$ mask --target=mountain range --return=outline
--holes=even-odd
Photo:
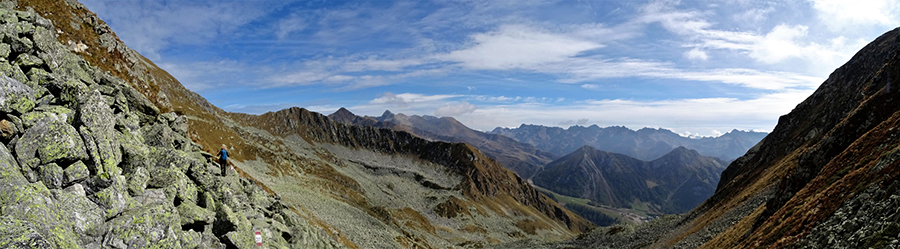
[[[837,69],[807,98],[786,115],[781,116],[772,132],[744,155],[732,162],[723,172],[714,194],[702,204],[688,213],[663,217],[639,227],[617,226],[596,229],[575,239],[561,243],[551,243],[522,241],[496,246],[502,248],[890,248],[898,246],[897,234],[900,229],[900,169],[900,91],[900,27],[882,35],[861,49],[846,63]]]
[[[621,154],[597,150],[589,146],[584,146],[573,152],[547,165],[532,178],[534,184],[563,195],[588,199],[596,204],[631,208],[641,205],[649,205],[652,212],[659,213],[679,213],[691,210],[713,194],[721,173],[725,168],[725,163],[717,158],[701,156],[697,151],[679,147],[654,161],[644,161]]]
[[[733,160],[742,155],[769,133],[762,132],[734,130],[718,137],[711,137],[693,138],[685,137],[666,129],[643,128],[635,131],[622,126],[613,126],[604,128],[594,125],[586,127],[582,126],[572,126],[567,129],[535,125],[523,124],[517,128],[496,128],[489,133],[502,135],[534,146],[538,149],[559,155],[563,155],[573,152],[586,144],[599,150],[624,154],[642,160],[653,160],[680,146],[696,150],[702,155],[717,157],[727,161]]]
[[[337,122],[349,124],[376,127],[408,132],[430,140],[469,144],[477,148],[496,160],[502,165],[526,179],[530,178],[536,170],[557,158],[557,155],[539,150],[530,144],[522,143],[501,135],[490,134],[474,130],[469,128],[452,117],[441,117],[398,114],[386,111],[380,117],[358,116],[343,107],[328,116]]]

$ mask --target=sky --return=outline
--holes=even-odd
[[[109,24],[122,41],[176,77],[184,86],[227,111],[257,114],[297,106],[328,115],[343,106],[358,115],[380,116],[386,109],[396,113],[453,117],[472,128],[485,131],[528,124],[565,127],[583,125],[665,128],[686,136],[718,136],[733,129],[772,131],[780,115],[785,115],[808,96],[836,69],[874,38],[900,25],[900,0],[669,1],[553,0],[544,1],[462,0],[412,1],[200,1],[154,0],[144,1],[80,0]]]

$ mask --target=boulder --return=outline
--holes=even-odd
[[[11,113],[13,112],[22,114],[28,112],[35,107],[35,100],[32,88],[24,84],[19,81],[6,76],[7,75],[0,75],[0,112]]]
[[[168,125],[160,124],[158,123],[154,125],[142,127],[140,131],[143,136],[145,143],[149,146],[157,147],[174,148],[175,134]]]
[[[15,125],[11,122],[5,119],[1,120],[0,121],[0,139],[5,140],[3,141],[8,141],[14,137],[18,132],[18,130]]]
[[[54,199],[53,195],[42,183],[30,183],[22,185],[16,186],[4,192],[0,199],[0,212],[3,216],[30,222],[35,226],[34,230],[45,238],[52,246],[52,248],[78,248],[78,241],[79,236],[72,231],[71,226],[66,220],[69,214],[67,210],[62,209]]]
[[[69,185],[78,182],[82,181],[91,175],[86,165],[81,161],[77,161],[64,169],[64,174],[63,178],[65,185]]]
[[[0,248],[54,248],[51,243],[46,240],[41,234],[37,232],[35,226],[30,222],[9,217],[4,216],[0,216]]]
[[[34,167],[35,158],[39,159],[40,164],[56,163],[62,165],[68,165],[75,161],[85,159],[87,156],[84,149],[84,143],[78,133],[72,126],[62,121],[51,119],[40,119],[36,125],[28,129],[15,146],[15,150],[20,164],[24,167]]]
[[[134,172],[130,174],[128,184],[128,189],[129,193],[133,196],[137,196],[142,195],[147,186],[147,181],[148,183],[150,177],[146,170],[142,167],[138,167]]]
[[[207,224],[212,224],[215,218],[216,213],[203,208],[196,205],[190,202],[185,202],[177,207],[179,215],[181,216],[181,225],[184,226],[193,224],[201,226],[205,226]]]
[[[118,175],[113,180],[112,185],[98,192],[94,193],[93,198],[98,205],[105,210],[105,218],[109,219],[118,215],[130,208],[135,207],[137,203],[128,193],[126,184],[126,180],[124,176]]]
[[[72,124],[74,119],[75,113],[74,111],[65,107],[61,106],[51,105],[46,106],[40,106],[36,108],[31,112],[22,115],[23,128],[27,129],[35,125],[35,124],[43,119],[53,119],[63,121],[67,123]]]
[[[84,194],[82,189],[79,193],[77,189],[72,191],[64,190],[51,190],[55,197],[61,210],[66,213],[65,217],[72,226],[73,231],[85,237],[93,230],[101,226],[105,219],[104,212],[98,205],[90,201]],[[79,188],[81,184],[76,184],[74,188]]]
[[[58,189],[62,187],[63,183],[64,176],[64,172],[61,167],[54,163],[39,166],[40,179],[47,188],[52,189]]]
[[[92,164],[97,168],[93,170],[98,174],[105,172],[115,172],[115,170],[122,159],[122,154],[118,140],[119,136],[114,127],[115,123],[110,121],[116,120],[112,110],[102,97],[99,91],[95,90],[88,93],[81,98],[77,118],[78,122],[82,125],[79,131],[85,141],[86,147]]]
[[[182,248],[180,241],[176,232],[181,230],[179,216],[173,215],[177,212],[173,206],[163,203],[144,206],[124,213],[106,223],[106,228],[102,247],[109,248]]]

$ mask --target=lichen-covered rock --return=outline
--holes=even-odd
[[[62,121],[50,119],[40,119],[36,125],[28,129],[22,137],[17,143],[15,149],[18,156],[18,161],[24,167],[28,166],[33,168],[34,158],[39,158],[41,164],[58,163],[63,165],[67,165],[75,161],[85,159],[86,155],[84,148],[84,144],[74,127]]]
[[[143,141],[142,137],[138,134],[126,130],[125,132],[119,134],[119,138],[122,154],[122,161],[119,165],[125,173],[131,173],[136,169],[141,167],[145,168],[152,166],[149,158],[150,150],[142,141]]]
[[[30,222],[9,217],[4,216],[0,216],[0,248],[54,248],[41,234],[37,232],[35,226]]]
[[[38,123],[45,119],[49,119],[58,120],[71,124],[73,123],[75,113],[70,109],[60,106],[51,105],[47,106],[41,106],[36,108],[31,112],[22,115],[22,119],[24,128],[27,129],[32,127]]]
[[[141,130],[145,143],[149,146],[171,148],[173,148],[175,138],[175,134],[168,125],[161,124],[157,123],[157,124],[150,126],[144,126]]]
[[[44,64],[44,61],[40,58],[36,56],[34,56],[30,54],[22,54],[18,56],[17,57],[15,62],[14,62],[17,66],[22,67],[38,67]]]
[[[144,191],[141,195],[134,197],[134,200],[141,205],[148,205],[156,203],[173,203],[174,196],[171,198],[168,197],[164,189],[149,189]]]
[[[135,207],[138,203],[132,199],[128,192],[126,184],[126,180],[124,176],[119,175],[114,178],[112,185],[98,192],[93,195],[95,202],[101,206],[105,211],[106,218],[112,218],[131,208]]]
[[[64,172],[61,167],[54,163],[39,166],[40,179],[47,188],[52,189],[57,189],[61,188],[63,184]]]
[[[147,182],[149,181],[150,177],[146,170],[142,167],[138,167],[129,177],[128,184],[128,189],[129,193],[133,196],[139,196],[143,194],[147,186]]]
[[[0,112],[6,112],[26,113],[35,107],[35,100],[32,88],[20,82],[5,75],[0,75]]]
[[[6,190],[0,198],[0,212],[5,216],[28,221],[35,225],[35,230],[40,234],[55,248],[79,248],[77,240],[78,236],[70,229],[70,225],[65,219],[65,211],[58,206],[49,190],[42,183],[30,183],[21,185]]]
[[[181,217],[181,225],[183,226],[191,224],[212,224],[215,218],[216,214],[215,212],[202,208],[191,202],[184,202],[179,206],[177,208],[179,213]]]
[[[183,115],[179,115],[172,121],[170,127],[171,127],[173,131],[182,136],[187,137],[188,127],[188,122],[187,117]]]
[[[82,125],[79,130],[86,143],[87,150],[91,160],[96,167],[95,172],[100,175],[103,172],[114,172],[122,158],[120,147],[118,140],[119,136],[114,127],[115,123],[110,121],[116,119],[108,105],[110,104],[105,103],[99,91],[93,90],[81,98],[78,114],[78,120]]]
[[[78,161],[65,168],[64,173],[64,184],[67,185],[77,182],[79,182],[85,179],[91,175],[86,165],[82,161]]]
[[[134,209],[124,213],[108,222],[106,232],[103,238],[103,247],[108,248],[181,248],[179,237],[177,231],[180,231],[180,219],[174,207],[168,204],[163,203],[159,204],[153,204]]]
[[[54,195],[61,210],[66,214],[65,217],[72,226],[73,231],[81,235],[82,238],[89,237],[89,233],[102,225],[105,219],[103,210],[96,204],[92,202],[84,195],[83,191],[51,190]],[[76,187],[81,185],[72,185]]]
[[[154,167],[150,172],[151,177],[147,184],[148,187],[159,188],[164,188],[167,195],[173,197],[177,200],[183,202],[192,202],[196,203],[197,197],[197,188],[184,173],[172,167]]]

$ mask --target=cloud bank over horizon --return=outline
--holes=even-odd
[[[733,129],[770,131],[780,117],[813,92],[833,71],[874,38],[900,25],[900,2],[888,0],[853,2],[836,0],[740,1],[574,1],[560,0],[468,2],[462,1],[265,2],[245,1],[138,1],[84,0],[84,4],[108,23],[123,41],[216,105],[233,112],[260,113],[296,106],[328,114],[343,106],[357,114],[375,116],[387,110],[410,115],[450,116],[477,130],[533,124],[552,126],[586,125],[666,128],[684,135],[716,136]]]

